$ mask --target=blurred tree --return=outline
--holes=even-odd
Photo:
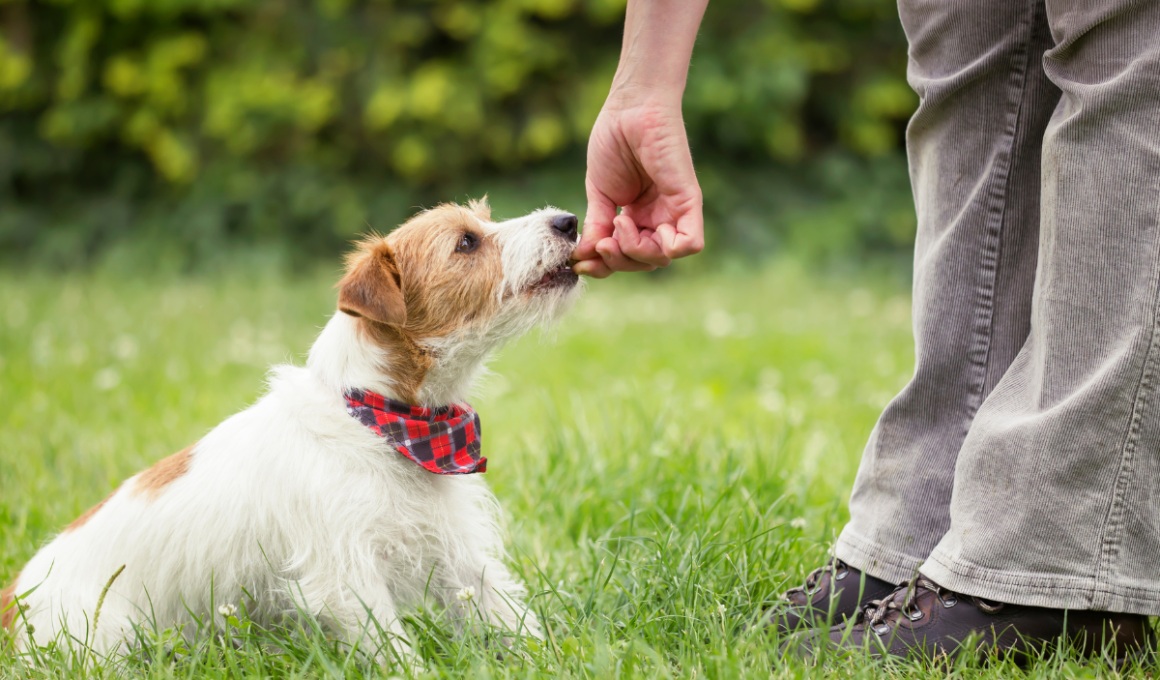
[[[66,262],[81,262],[112,241],[172,236],[194,249],[229,239],[274,239],[304,248],[332,247],[362,228],[382,201],[400,206],[389,217],[463,182],[564,158],[580,163],[587,134],[606,94],[618,56],[624,0],[0,0],[0,252],[10,260],[36,250]],[[901,125],[917,103],[904,80],[905,50],[893,0],[713,0],[706,18],[690,74],[686,112],[694,152],[707,163],[795,167],[837,152],[869,159],[898,153]]]

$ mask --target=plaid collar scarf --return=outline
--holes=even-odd
[[[449,475],[485,472],[487,460],[481,456],[480,421],[478,414],[465,404],[431,408],[415,406],[389,399],[368,390],[351,389],[344,393],[348,412],[378,435],[389,439],[398,452],[432,473]]]

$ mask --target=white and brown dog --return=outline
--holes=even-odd
[[[346,274],[339,283],[338,309],[313,345],[305,367],[282,365],[271,369],[268,391],[257,403],[220,424],[197,443],[127,480],[104,501],[80,517],[35,555],[0,599],[1,623],[14,635],[19,650],[64,633],[105,653],[128,649],[134,624],[192,630],[196,620],[221,625],[241,604],[256,623],[277,624],[306,611],[344,641],[389,651],[378,631],[385,630],[396,652],[407,652],[397,611],[432,597],[463,620],[472,612],[512,632],[540,635],[537,620],[524,603],[524,588],[506,568],[496,500],[478,477],[455,473],[481,470],[486,460],[479,458],[477,418],[463,403],[493,349],[540,323],[558,319],[582,289],[568,262],[578,234],[576,217],[548,208],[514,220],[494,223],[485,202],[467,206],[445,205],[421,213],[385,237],[367,238],[348,259]],[[97,618],[98,598],[122,564],[125,570],[112,581]]]

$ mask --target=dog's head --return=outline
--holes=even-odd
[[[470,379],[490,350],[536,325],[558,319],[583,288],[568,261],[577,239],[577,217],[550,207],[513,220],[493,223],[487,203],[480,201],[464,206],[442,205],[419,214],[385,237],[367,237],[347,259],[347,272],[339,283],[339,311],[357,319],[368,339],[388,350],[390,378],[400,398],[425,401],[452,389],[451,384]]]

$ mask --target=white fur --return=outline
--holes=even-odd
[[[473,609],[493,624],[539,636],[537,618],[524,606],[524,590],[505,566],[499,507],[480,476],[435,476],[409,461],[346,412],[342,391],[360,387],[395,397],[383,369],[392,359],[357,330],[358,319],[336,312],[315,342],[305,368],[285,365],[272,368],[268,391],[257,403],[220,424],[194,446],[189,471],[168,485],[156,499],[132,493],[141,475],[129,478],[84,526],[62,533],[37,553],[22,571],[15,588],[27,608],[17,624],[17,647],[28,649],[30,624],[33,639],[45,643],[62,631],[102,652],[123,650],[133,625],[194,628],[194,615],[223,626],[219,606],[244,604],[252,620],[273,625],[306,611],[351,645],[364,638],[377,650],[387,641],[404,654],[407,648],[397,611],[430,598],[449,606],[460,621]],[[481,223],[501,245],[504,266],[500,309],[490,323],[446,337],[421,339],[434,350],[438,362],[419,392],[419,401],[430,406],[463,401],[490,353],[502,342],[560,315],[582,287],[519,294],[546,272],[565,262],[573,246],[550,228],[550,219],[561,212],[550,209],[504,223]],[[107,592],[95,634],[91,625],[100,591],[121,564],[126,567]],[[376,636],[376,623],[393,634],[388,641]],[[471,587],[475,596],[466,602],[455,596]],[[503,457],[492,455],[493,465],[503,465]]]

